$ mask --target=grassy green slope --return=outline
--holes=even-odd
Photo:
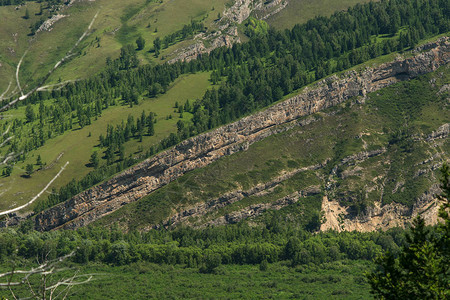
[[[46,73],[72,46],[87,27],[93,16],[98,12],[92,31],[76,50],[82,55],[75,56],[55,72],[50,78],[49,82],[87,77],[101,69],[107,56],[117,57],[120,47],[129,42],[134,42],[135,37],[142,35],[147,41],[147,46],[139,55],[143,63],[151,62],[154,58],[148,51],[154,38],[161,37],[179,29],[193,19],[202,21],[208,26],[223,9],[226,1],[210,1],[198,0],[187,3],[176,1],[151,1],[135,0],[126,2],[98,0],[94,2],[77,2],[71,7],[63,11],[67,16],[54,24],[51,31],[38,33],[29,43],[29,26],[38,20],[39,4],[32,2],[26,2],[31,16],[28,21],[21,17],[25,14],[25,6],[17,10],[10,6],[0,7],[0,14],[8,21],[0,29],[0,56],[2,64],[0,71],[0,91],[12,80],[11,89],[15,87],[14,73],[15,67],[25,50],[30,48],[21,68],[20,76],[22,85],[25,89],[33,84],[32,80]],[[207,80],[209,75],[205,73],[184,77],[176,82],[172,91],[155,101],[147,99],[132,109],[124,107],[113,107],[104,112],[101,118],[91,125],[80,130],[74,130],[51,140],[42,148],[30,154],[24,162],[16,165],[12,176],[8,178],[0,178],[0,186],[9,188],[2,190],[2,199],[0,209],[11,208],[26,202],[41,189],[59,170],[60,166],[69,161],[70,165],[53,187],[57,188],[75,178],[80,178],[91,170],[85,165],[98,142],[97,137],[104,132],[107,124],[118,124],[130,114],[136,116],[144,110],[158,113],[160,121],[156,126],[156,137],[144,137],[143,143],[131,142],[127,144],[126,155],[134,155],[139,149],[147,148],[174,131],[177,118],[166,120],[166,116],[173,111],[173,103],[201,97],[209,84]],[[26,165],[35,163],[38,153],[50,167],[27,179],[22,177]],[[8,119],[24,117],[25,107],[8,111]],[[185,113],[183,118],[190,118],[189,114]],[[18,33],[16,38],[12,38],[14,33]],[[23,190],[23,186],[30,187]]]
[[[141,34],[146,40],[146,48],[139,53],[142,63],[160,62],[149,51],[153,44],[153,40],[179,30],[193,20],[202,20],[208,27],[216,17],[218,13],[210,13],[213,8],[217,11],[223,11],[225,0],[208,1],[204,0],[187,1],[155,1],[137,0],[123,1],[99,0],[75,2],[72,7],[64,9],[61,14],[68,15],[54,24],[51,31],[41,32],[32,37],[28,36],[30,32],[29,26],[39,20],[40,16],[35,15],[39,10],[39,4],[31,2],[17,10],[12,6],[6,6],[0,7],[0,16],[3,21],[0,30],[0,60],[6,67],[0,67],[0,92],[7,88],[10,79],[14,79],[15,68],[24,52],[29,49],[20,73],[22,85],[28,84],[47,73],[65,54],[75,43],[82,34],[86,30],[94,15],[98,12],[98,16],[92,28],[91,34],[87,36],[75,51],[76,55],[55,72],[49,80],[50,84],[60,79],[65,80],[73,80],[79,78],[84,78],[97,72],[104,67],[106,57],[116,58],[119,54],[121,46],[128,44],[134,44],[137,37]],[[26,20],[22,18],[27,6],[30,12],[30,19]],[[15,39],[12,34],[18,34]]]
[[[439,71],[408,82],[403,82],[369,95],[365,105],[349,101],[342,106],[314,115],[316,121],[311,123],[268,138],[251,146],[248,150],[222,159],[202,169],[195,170],[137,202],[124,207],[98,222],[105,224],[118,221],[124,226],[131,228],[145,228],[150,224],[159,224],[174,212],[234,190],[246,190],[260,183],[267,182],[285,172],[323,162],[328,159],[329,163],[322,169],[301,173],[283,182],[263,196],[252,196],[219,210],[189,221],[195,224],[201,224],[256,203],[272,202],[293,192],[309,186],[322,186],[322,193],[327,182],[333,183],[327,192],[331,197],[358,210],[382,198],[384,204],[394,201],[409,206],[437,180],[433,171],[416,176],[419,169],[427,169],[448,159],[450,146],[448,139],[428,142],[422,139],[442,125],[450,121],[445,93],[438,95],[440,88],[449,82],[450,68],[443,67]],[[291,207],[283,209],[286,213],[303,214],[299,222],[306,226],[310,220],[320,209],[321,197],[314,196],[305,198]],[[342,164],[343,158],[365,151],[370,151],[385,148],[387,152],[353,164]],[[429,162],[421,163],[431,157]]]
[[[146,41],[146,48],[138,53],[142,63],[161,63],[168,54],[192,42],[192,38],[162,50],[161,58],[155,58],[152,52],[153,42],[157,37],[161,38],[178,30],[193,20],[202,21],[211,32],[216,29],[214,21],[230,1],[224,0],[156,1],[138,0],[120,1],[116,0],[76,1],[73,6],[62,11],[65,17],[54,24],[51,31],[41,32],[34,36],[29,36],[31,26],[40,19],[38,3],[30,1],[16,10],[14,6],[0,6],[0,16],[2,23],[0,30],[0,92],[5,90],[12,79],[14,89],[15,85],[14,77],[15,69],[23,53],[28,49],[20,74],[22,86],[32,86],[34,81],[46,74],[65,54],[75,43],[86,29],[95,14],[99,13],[91,32],[77,48],[75,56],[54,72],[48,83],[54,83],[60,80],[74,80],[78,78],[84,78],[97,72],[104,67],[106,57],[117,58],[122,45],[133,44],[140,34]],[[288,28],[298,23],[302,23],[317,15],[329,15],[335,11],[345,9],[353,4],[367,2],[363,0],[329,1],[324,0],[316,1],[292,0],[287,8],[270,18],[268,22],[277,28]],[[23,17],[28,7],[30,17],[27,21]],[[44,10],[44,20],[48,15],[48,10]]]
[[[12,176],[0,178],[0,185],[12,187],[3,192],[0,202],[0,209],[7,209],[27,202],[42,189],[67,161],[71,162],[59,179],[52,186],[56,188],[66,184],[74,178],[81,178],[93,169],[86,166],[93,151],[97,150],[98,136],[105,133],[108,124],[118,124],[127,119],[128,115],[139,117],[143,111],[157,113],[157,122],[155,126],[155,136],[143,136],[143,141],[132,140],[126,144],[125,156],[139,154],[138,149],[147,149],[171,133],[176,131],[176,123],[179,119],[179,114],[174,112],[175,102],[183,103],[188,99],[195,99],[202,96],[210,86],[209,73],[200,73],[193,75],[183,76],[176,80],[171,89],[165,94],[153,99],[142,99],[139,104],[131,108],[127,106],[114,106],[103,112],[101,117],[90,125],[80,129],[77,125],[74,130],[68,132],[51,140],[42,147],[29,155],[25,162],[16,164]],[[22,177],[26,164],[35,163],[39,153],[48,166],[55,162],[50,169],[36,172],[30,179]],[[21,107],[20,109],[9,111],[16,117],[23,118],[25,108]],[[183,113],[183,119],[190,118],[189,113]],[[166,119],[168,115],[173,115],[173,119]],[[61,158],[56,162],[61,153]],[[22,188],[27,185],[27,189]]]
[[[296,23],[303,23],[317,16],[328,16],[337,11],[344,10],[359,3],[369,2],[369,0],[342,0],[338,1],[332,0],[289,0],[287,7],[278,13],[268,18],[266,22],[278,29],[292,28]]]
[[[27,35],[29,32],[29,27],[32,23],[37,21],[39,17],[30,12],[30,19],[26,20],[23,17],[25,13],[24,9],[15,10],[14,6],[2,6],[0,9],[0,17],[1,21],[0,32],[0,94],[7,89],[9,82],[12,82],[11,90],[16,86],[14,74],[15,74],[15,68],[24,52],[28,47],[28,42],[29,38]],[[34,3],[29,3],[30,11],[38,11],[38,5]]]

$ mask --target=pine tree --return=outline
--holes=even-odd
[[[145,43],[146,43],[145,39],[141,36],[139,36],[136,41],[137,46],[137,50],[143,50],[145,47]]]
[[[26,173],[28,177],[31,177],[32,174],[34,169],[33,164],[27,164],[26,169]]]
[[[112,148],[112,146],[109,146],[106,151],[105,153],[105,157],[107,161],[107,165],[111,165],[114,161],[114,152]]]
[[[97,151],[96,151],[94,152],[93,152],[90,158],[90,165],[95,168],[97,168],[99,165],[99,160]]]
[[[119,160],[122,161],[124,160],[125,153],[125,149],[123,145],[122,144],[119,148],[119,152],[118,154],[119,156]]]
[[[7,166],[5,170],[4,171],[4,176],[8,177],[11,176],[13,168],[11,167],[13,166]]]
[[[158,57],[160,53],[161,47],[161,40],[158,36],[154,41],[153,43],[154,45],[155,57]]]
[[[149,117],[148,118],[147,124],[148,128],[148,134],[149,136],[153,136],[155,133],[154,124],[154,120],[153,113],[150,113]]]
[[[33,108],[31,104],[28,104],[26,108],[25,114],[27,122],[29,122],[29,123],[34,121],[35,120],[35,116]]]
[[[431,232],[425,225],[424,219],[420,216],[415,219],[411,231],[407,236],[408,245],[404,247],[398,258],[395,258],[393,254],[388,252],[377,258],[376,262],[378,266],[377,270],[367,275],[373,293],[377,298],[384,299],[448,299],[450,296],[450,276],[448,276],[450,264],[450,217],[449,213],[450,203],[450,173],[448,165],[444,165],[441,170],[443,177],[441,181],[443,192],[439,198],[444,202],[439,211],[439,215],[445,222],[438,225],[435,233]]]
[[[42,164],[42,160],[41,155],[38,155],[36,163],[37,164],[35,165],[42,166],[43,162]]]

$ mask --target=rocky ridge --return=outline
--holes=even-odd
[[[438,221],[438,213],[441,202],[435,197],[442,192],[438,184],[434,184],[429,189],[416,199],[416,201],[412,207],[398,203],[391,203],[383,205],[383,197],[365,210],[361,214],[355,215],[350,207],[341,205],[336,199],[331,199],[327,196],[323,196],[322,207],[322,211],[325,221],[320,228],[321,231],[334,230],[339,232],[344,231],[353,231],[368,232],[380,229],[385,230],[395,227],[405,227],[409,224],[419,215],[423,217],[427,225],[435,225]],[[449,162],[444,152],[439,151],[414,166],[420,167],[414,174],[414,179],[441,168],[443,160]],[[433,144],[435,148],[441,148],[443,144],[437,144],[438,140],[443,140],[447,138],[449,132],[450,124],[446,123],[441,126],[427,136],[423,137],[413,137],[413,141],[424,141],[428,143]],[[381,154],[387,151],[383,149],[379,151],[377,150],[366,153],[360,153],[351,157],[357,158],[353,162],[343,159],[341,163],[348,165],[354,165],[356,161],[364,161],[364,157],[368,157],[377,152]],[[403,180],[399,180],[392,191],[385,190],[383,182],[379,187],[385,193],[395,193],[402,188],[405,183]],[[333,182],[328,180],[329,189],[331,189]],[[346,178],[347,169],[340,177]]]
[[[189,61],[195,59],[200,55],[205,53],[209,53],[215,49],[223,46],[230,47],[234,44],[240,42],[237,25],[243,23],[253,12],[257,12],[258,18],[263,19],[263,20],[279,12],[287,6],[287,0],[275,0],[271,1],[255,0],[236,0],[232,6],[224,10],[219,19],[215,21],[216,31],[198,34],[194,39],[196,43],[175,51],[169,56],[175,56],[167,62],[172,63],[179,61]],[[205,44],[209,44],[209,46],[205,46]]]
[[[326,165],[327,161],[324,163],[301,168],[286,173],[268,182],[257,185],[246,191],[239,190],[228,193],[218,198],[210,200],[204,203],[200,203],[174,215],[164,222],[163,226],[167,228],[176,226],[180,224],[187,224],[190,218],[201,217],[208,213],[214,212],[221,208],[239,201],[246,197],[255,196],[262,196],[272,191],[281,183],[301,172],[316,170],[322,168]],[[254,205],[244,209],[239,212],[233,212],[233,213],[207,223],[208,224],[220,225],[230,223],[235,223],[239,220],[258,215],[268,209],[276,207],[279,209],[289,204],[295,203],[299,198],[303,196],[320,192],[320,188],[314,187],[310,187],[303,191],[299,191],[293,194],[280,199],[274,203],[262,204]],[[153,227],[158,229],[158,226]]]
[[[300,198],[321,193],[322,191],[320,186],[313,185],[276,200],[271,203],[260,203],[252,205],[219,217],[214,216],[220,209],[239,201],[245,198],[254,196],[258,197],[266,195],[270,193],[278,186],[287,180],[299,173],[307,171],[314,171],[322,169],[329,163],[329,158],[327,160],[319,164],[309,166],[296,169],[290,172],[286,172],[279,176],[268,182],[259,184],[245,191],[239,190],[233,191],[211,200],[194,205],[168,218],[162,225],[165,228],[172,228],[183,223],[184,226],[203,227],[209,225],[217,226],[236,223],[242,220],[259,216],[268,210],[279,210],[289,205],[296,203]],[[345,157],[339,162],[337,166],[352,165],[362,162],[372,157],[384,154],[386,151],[385,147],[377,150],[365,151]],[[204,217],[200,222],[193,222],[189,220]],[[160,225],[155,225],[150,227],[154,229],[161,227]],[[308,120],[309,123],[315,120]]]
[[[42,31],[51,31],[52,29],[52,27],[56,22],[65,17],[67,17],[67,15],[59,14],[54,14],[56,15],[52,15],[52,17],[44,22],[43,23],[37,30],[36,33],[38,33]]]
[[[297,169],[286,173],[268,182],[257,185],[246,191],[238,190],[225,194],[218,198],[206,201],[189,207],[167,219],[162,225],[165,228],[173,228],[179,225],[197,227],[218,226],[237,223],[243,220],[257,217],[269,210],[279,210],[297,202],[302,198],[324,192],[321,186],[313,185],[307,187],[269,203],[258,203],[244,207],[223,215],[217,215],[220,209],[249,197],[259,197],[272,193],[276,187],[300,172],[321,170],[328,165],[329,159],[322,163]],[[372,207],[370,207],[361,214],[355,215],[351,207],[341,206],[337,200],[330,200],[326,195],[322,202],[322,210],[325,222],[321,226],[321,230],[325,231],[330,229],[340,231],[348,230],[369,231],[380,229],[386,230],[396,226],[404,226],[410,223],[419,214],[423,216],[428,224],[434,225],[437,221],[438,204],[433,196],[441,192],[437,185],[433,185],[430,189],[421,196],[412,208],[396,203],[383,206],[380,201],[376,201]],[[383,155],[388,151],[384,147],[376,150],[360,152],[343,158],[334,168],[348,166],[357,166],[356,169],[361,170],[358,165],[373,157]],[[419,164],[428,165],[420,175],[440,167],[442,163],[428,164],[443,154],[439,153]],[[341,175],[342,178],[352,175],[350,170],[344,170]],[[151,225],[143,230],[160,228],[160,225]],[[329,182],[325,189],[329,192],[332,188]],[[444,125],[437,130],[441,129]]]
[[[352,70],[339,77],[335,75],[320,81],[312,86],[304,89],[300,94],[258,113],[212,131],[189,139],[172,148],[146,160],[141,163],[103,183],[80,194],[67,201],[37,215],[35,219],[35,227],[39,230],[49,230],[57,228],[77,228],[88,224],[118,209],[123,205],[137,200],[178,178],[189,171],[206,166],[224,156],[245,150],[252,144],[273,134],[285,130],[285,126],[295,126],[296,119],[339,104],[352,97],[362,96],[400,81],[410,79],[435,70],[450,61],[450,43],[448,37],[444,37],[435,42],[428,44],[430,50],[408,58],[397,58],[395,61],[371,68],[367,68],[359,72]]]
[[[217,226],[230,224],[234,224],[246,219],[258,216],[269,210],[279,210],[289,205],[296,203],[301,198],[317,194],[321,192],[320,186],[311,186],[304,190],[298,191],[286,196],[271,203],[260,203],[248,206],[238,211],[234,211],[230,213],[225,215],[209,221],[202,225],[202,227],[209,226]]]

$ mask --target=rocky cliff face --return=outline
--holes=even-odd
[[[338,201],[328,199],[328,197],[323,197],[322,210],[325,221],[320,228],[321,231],[334,230],[339,232],[344,231],[351,231],[368,232],[381,229],[385,230],[396,227],[404,227],[409,224],[419,215],[424,219],[427,225],[435,225],[438,221],[438,214],[439,208],[442,204],[434,195],[440,194],[441,190],[437,184],[432,186],[430,190],[422,196],[412,208],[397,203],[393,203],[382,206],[380,202],[375,202],[373,206],[368,209],[363,215],[357,216],[353,216],[349,211],[349,207],[340,205]]]
[[[362,96],[400,81],[409,79],[435,70],[450,61],[450,43],[448,37],[427,45],[427,51],[405,59],[399,58],[392,62],[384,64],[374,68],[367,68],[360,72],[352,71],[345,73],[342,77],[332,76],[305,89],[302,93],[283,102],[277,104],[261,112],[215,130],[192,138],[135,166],[100,185],[90,189],[36,216],[35,225],[37,230],[50,230],[56,228],[77,228],[88,224],[118,209],[123,205],[137,200],[178,178],[187,172],[207,165],[225,156],[247,149],[249,145],[275,133],[286,130],[289,126],[295,126],[296,119],[339,104],[352,97]]]
[[[201,217],[205,215],[216,211],[221,208],[242,200],[247,197],[256,196],[262,196],[268,194],[283,182],[302,172],[321,169],[326,165],[327,161],[323,163],[297,169],[286,173],[268,182],[259,184],[247,190],[237,190],[223,195],[217,198],[203,203],[199,203],[177,213],[172,216],[162,224],[166,228],[170,228],[181,224],[197,226],[197,224],[192,224],[189,220],[193,217]],[[311,186],[302,191],[297,191],[272,203],[268,203],[252,205],[241,210],[210,220],[200,226],[213,225],[222,225],[236,223],[247,218],[257,216],[270,209],[274,210],[278,210],[286,206],[297,202],[299,198],[304,197],[308,195],[320,193],[320,186]],[[158,226],[154,226],[150,228],[158,228]]]
[[[170,59],[167,63],[173,63],[177,61],[189,61],[196,58],[202,54],[209,53],[215,49],[223,46],[230,47],[234,44],[240,42],[237,25],[242,23],[254,12],[257,18],[264,20],[284,9],[288,5],[288,0],[275,0],[271,1],[255,0],[236,0],[233,5],[227,8],[222,12],[221,16],[215,23],[216,30],[213,32],[202,33],[196,36],[194,44],[178,50],[171,54],[174,58]],[[210,46],[205,46],[206,43]]]

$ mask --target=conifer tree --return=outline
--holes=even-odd
[[[137,50],[143,50],[145,47],[146,42],[144,38],[141,36],[139,36],[136,41],[137,46]]]
[[[97,151],[96,151],[94,152],[93,152],[90,158],[90,163],[92,167],[97,168],[99,165],[99,160]]]
[[[435,233],[431,232],[425,225],[424,219],[420,216],[415,219],[411,231],[407,236],[408,245],[402,250],[397,259],[393,254],[388,252],[377,258],[376,262],[378,266],[377,270],[367,275],[372,289],[372,293],[378,298],[383,299],[448,299],[450,295],[450,217],[449,213],[450,203],[450,168],[445,164],[441,169],[442,175],[441,185],[443,192],[439,197],[443,202],[438,215],[445,221],[439,224]]]
[[[33,164],[27,164],[26,169],[26,173],[28,177],[31,177],[31,175],[33,172]]]

